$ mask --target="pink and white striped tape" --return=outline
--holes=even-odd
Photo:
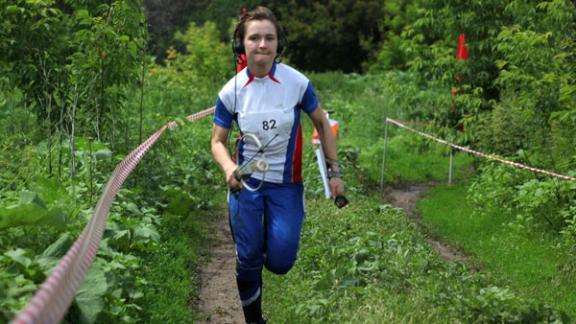
[[[528,166],[515,162],[503,159],[496,156],[473,150],[466,147],[460,146],[438,138],[420,131],[414,129],[400,122],[393,119],[387,117],[386,121],[408,130],[435,141],[452,147],[462,151],[505,164],[518,168],[527,170],[570,181],[576,182],[576,178],[537,168]]]
[[[165,125],[129,154],[123,161],[118,164],[110,178],[100,198],[93,215],[79,237],[51,273],[30,301],[11,322],[19,324],[30,323],[57,323],[62,319],[70,305],[96,254],[101,240],[110,208],[115,197],[125,180],[155,142],[159,139],[166,129],[176,127],[177,123],[171,122]],[[215,108],[213,107],[186,117],[191,122],[214,113]]]

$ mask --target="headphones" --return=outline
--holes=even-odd
[[[240,34],[240,30],[246,22],[246,18],[242,17],[236,26],[233,34],[232,43],[232,50],[235,57],[239,57],[240,55],[245,54],[245,49],[242,38]],[[277,59],[283,55],[286,48],[286,35],[284,30],[281,25],[278,24],[278,28],[277,33],[278,35],[277,54],[275,59]]]

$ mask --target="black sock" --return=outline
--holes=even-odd
[[[255,301],[248,305],[247,306],[243,306],[243,310],[246,322],[247,323],[265,323],[263,320],[262,316],[261,301],[261,294]]]

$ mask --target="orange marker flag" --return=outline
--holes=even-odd
[[[468,51],[466,46],[466,42],[465,33],[461,33],[459,36],[457,52],[457,54],[456,56],[458,60],[467,60],[469,55],[468,56]]]

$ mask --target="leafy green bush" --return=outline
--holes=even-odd
[[[503,221],[507,222],[522,233],[527,233],[540,230],[557,232],[570,230],[565,228],[571,220],[570,207],[576,200],[574,183],[554,178],[545,178],[537,174],[536,178],[526,171],[513,168],[503,165],[486,164],[481,168],[482,174],[470,185],[468,197],[478,207],[476,211],[479,215],[494,213],[501,213]]]
[[[504,99],[489,113],[484,113],[478,116],[477,123],[471,126],[472,130],[476,133],[478,149],[486,152],[508,156],[513,156],[521,150],[529,150],[536,146],[542,147],[543,142],[543,138],[540,134],[544,132],[541,119],[536,118],[533,110],[516,102],[512,99]]]
[[[444,85],[453,84],[458,92],[451,104],[447,104],[432,113],[435,125],[445,127],[464,126],[467,134],[462,143],[480,144],[484,148],[490,148],[489,144],[497,143],[494,152],[515,155],[519,147],[531,152],[540,165],[562,170],[572,170],[574,163],[574,132],[574,103],[576,62],[574,58],[576,33],[576,7],[572,1],[565,0],[547,1],[470,1],[465,3],[460,1],[392,1],[387,7],[398,15],[396,19],[389,18],[384,21],[389,41],[383,42],[382,49],[371,69],[376,71],[399,65],[406,69],[417,72],[421,81],[440,80]],[[466,61],[457,61],[454,56],[459,33],[466,33],[470,58]],[[511,117],[508,122],[501,117]],[[530,121],[527,126],[522,121]]]
[[[559,172],[567,172],[570,170],[576,170],[576,146],[571,144],[576,143],[576,132],[571,131],[576,129],[576,110],[571,111],[567,110],[563,110],[565,111],[553,113],[551,117],[551,145],[553,146],[551,159],[552,159]],[[573,108],[576,104],[576,103],[570,104]],[[566,105],[567,108],[570,105]]]
[[[220,41],[219,37],[219,33],[214,22],[207,22],[202,26],[196,26],[196,24],[191,23],[185,33],[176,32],[175,38],[186,45],[186,55],[178,55],[175,59],[174,66],[179,70],[194,74],[207,80],[215,86],[222,86],[227,77],[231,76],[234,71],[232,57],[229,46]]]

